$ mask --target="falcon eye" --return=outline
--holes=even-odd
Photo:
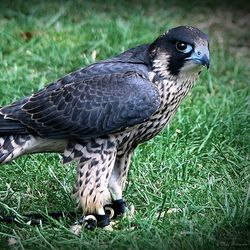
[[[192,46],[191,45],[184,42],[177,42],[176,45],[176,49],[181,52],[185,53],[189,53],[192,49]]]

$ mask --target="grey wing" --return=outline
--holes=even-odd
[[[122,73],[115,73],[96,76],[86,80],[77,79],[78,81],[71,82],[60,86],[52,85],[21,101],[9,106],[0,109],[0,113],[4,114],[7,119],[15,120],[19,122],[30,130],[33,131],[42,137],[51,138],[91,138],[115,132],[135,125],[141,123],[149,118],[158,108],[160,104],[159,94],[155,86],[147,79],[140,74],[133,72],[124,72]]]

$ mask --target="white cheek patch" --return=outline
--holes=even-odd
[[[158,73],[160,75],[165,78],[169,78],[170,74],[169,69],[168,71],[169,60],[170,56],[163,52],[158,54],[157,59],[154,59],[153,62],[153,67],[154,71]]]
[[[201,71],[203,66],[199,64],[197,64],[191,61],[186,61],[188,62],[185,62],[178,75],[177,80],[179,82],[188,82],[192,85],[196,79],[197,79],[199,74]]]
[[[186,61],[182,67],[181,67],[179,75],[185,74],[189,74],[187,75],[193,74],[197,72],[201,71],[201,70],[203,66],[200,64],[195,63],[191,61]]]

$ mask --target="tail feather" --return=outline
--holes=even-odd
[[[17,157],[24,153],[24,151],[26,144],[31,138],[31,136],[29,135],[8,135],[0,137],[0,164],[3,164],[8,162],[8,161],[12,160]]]
[[[58,139],[58,140],[42,138],[36,135],[34,131],[28,128],[19,121],[8,118],[7,119],[3,113],[1,113],[1,107],[0,110],[0,165],[8,162],[16,158],[21,155],[26,154],[44,152],[63,152],[67,145],[68,141],[63,139]]]
[[[30,138],[30,136],[27,127],[17,120],[14,120],[6,118],[2,113],[1,115],[1,108],[0,111],[0,164],[3,164],[17,157],[23,153],[25,144]]]

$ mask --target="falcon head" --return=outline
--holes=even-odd
[[[148,56],[152,66],[153,70],[163,77],[166,78],[177,77],[181,75],[186,77],[199,73],[204,66],[209,68],[209,43],[208,36],[196,28],[188,26],[181,26],[171,29],[155,40],[150,46],[148,52]]]

